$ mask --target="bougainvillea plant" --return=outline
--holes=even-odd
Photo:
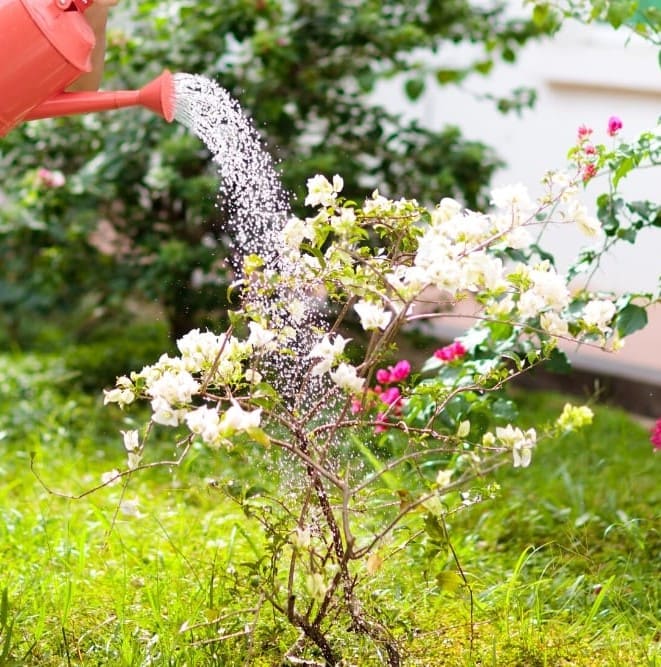
[[[415,551],[434,587],[452,581],[469,586],[453,557],[438,558],[448,540],[445,516],[497,493],[488,475],[501,465],[530,466],[540,443],[591,423],[590,407],[567,405],[554,423],[527,428],[517,424],[516,407],[503,388],[514,378],[544,363],[561,361],[563,341],[618,350],[626,336],[645,324],[645,310],[659,296],[594,294],[575,280],[611,246],[582,250],[575,265],[564,275],[556,270],[553,258],[543,247],[543,231],[550,225],[577,225],[593,242],[610,236],[581,200],[582,184],[601,170],[617,169],[618,153],[591,143],[592,130],[580,128],[569,172],[551,171],[543,177],[541,194],[534,198],[522,184],[494,189],[489,212],[470,211],[449,197],[430,208],[408,199],[391,200],[375,191],[360,204],[343,198],[341,176],[309,178],[306,204],[315,210],[309,217],[283,220],[277,236],[278,255],[244,257],[241,306],[232,314],[232,326],[223,333],[193,330],[178,341],[178,356],[164,356],[141,371],[119,378],[104,400],[124,408],[137,401],[148,401],[153,414],[147,427],[123,433],[129,470],[109,472],[103,483],[112,483],[142,467],[151,428],[172,427],[178,434],[181,459],[194,447],[220,457],[226,449],[242,447],[267,474],[275,456],[290,479],[284,489],[233,498],[265,527],[268,557],[248,566],[258,579],[244,594],[259,597],[300,631],[300,638],[284,656],[292,662],[339,664],[353,637],[368,637],[375,654],[389,666],[401,661],[397,635],[370,601],[370,580],[376,573]],[[430,352],[428,360],[417,367],[395,353],[399,333],[406,328],[446,317],[457,303],[469,304],[475,324],[455,341]],[[623,124],[612,117],[607,133],[614,136]],[[359,321],[362,335],[352,334],[346,320]],[[659,424],[651,439],[658,448]]]

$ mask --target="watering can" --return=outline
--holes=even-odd
[[[172,76],[167,70],[140,90],[68,93],[64,90],[82,74],[92,69],[91,54],[95,41],[93,32],[82,13],[91,5],[91,0],[0,0],[0,138],[22,121],[58,116],[109,110],[133,106],[143,106],[162,116],[169,122],[174,118],[174,92]]]

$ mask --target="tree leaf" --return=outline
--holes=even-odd
[[[646,310],[640,306],[630,303],[620,311],[616,318],[615,325],[619,335],[624,338],[645,327],[648,322],[648,318]]]
[[[436,576],[436,581],[441,591],[453,594],[464,584],[463,580],[459,573],[447,570],[449,571],[440,571]]]
[[[425,89],[425,83],[424,79],[420,78],[414,78],[406,81],[405,86],[405,91],[408,98],[412,101],[416,101],[423,93]]]

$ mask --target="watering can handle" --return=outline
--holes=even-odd
[[[92,0],[55,0],[56,5],[63,11],[76,10],[82,13],[88,9],[92,4]]]

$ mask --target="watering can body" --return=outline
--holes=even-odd
[[[55,0],[0,0],[0,64],[0,99],[0,135],[4,135],[15,125],[25,118],[31,110],[46,100],[61,92],[83,73],[92,70],[90,57],[94,44],[94,34],[83,15],[76,7],[69,11],[70,0],[62,5]]]
[[[174,115],[174,94],[172,76],[166,71],[139,91],[65,93],[65,89],[82,74],[91,70],[91,53],[95,43],[94,34],[83,15],[83,11],[91,4],[91,0],[0,0],[0,138],[24,120],[98,111],[141,105],[171,121]]]

